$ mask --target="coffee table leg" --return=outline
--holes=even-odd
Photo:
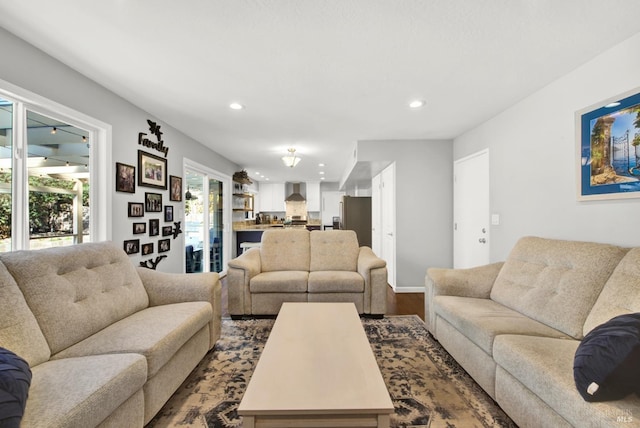
[[[378,417],[378,423],[377,427],[380,428],[389,428],[390,424],[390,415],[388,414],[379,414]]]
[[[243,427],[246,428],[255,428],[255,417],[253,416],[243,416]]]

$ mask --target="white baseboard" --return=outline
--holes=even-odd
[[[425,288],[424,286],[404,287],[399,287],[397,286],[392,288],[395,293],[423,293],[425,292]]]

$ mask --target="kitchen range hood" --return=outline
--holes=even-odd
[[[300,190],[300,183],[293,183],[293,193],[291,193],[287,198],[286,196],[285,202],[306,202],[305,198],[301,195]]]

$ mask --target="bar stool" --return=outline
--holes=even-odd
[[[214,238],[214,242],[212,244],[210,251],[210,272],[219,272],[222,270],[221,261],[221,246],[219,242],[218,238]]]
[[[259,242],[243,242],[241,243],[240,244],[241,254],[247,251],[248,249],[253,248],[260,248],[261,243]]]

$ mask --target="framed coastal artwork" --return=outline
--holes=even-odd
[[[604,101],[576,113],[576,136],[578,148],[578,199],[582,201],[610,199],[640,198],[640,87],[629,92]]]

